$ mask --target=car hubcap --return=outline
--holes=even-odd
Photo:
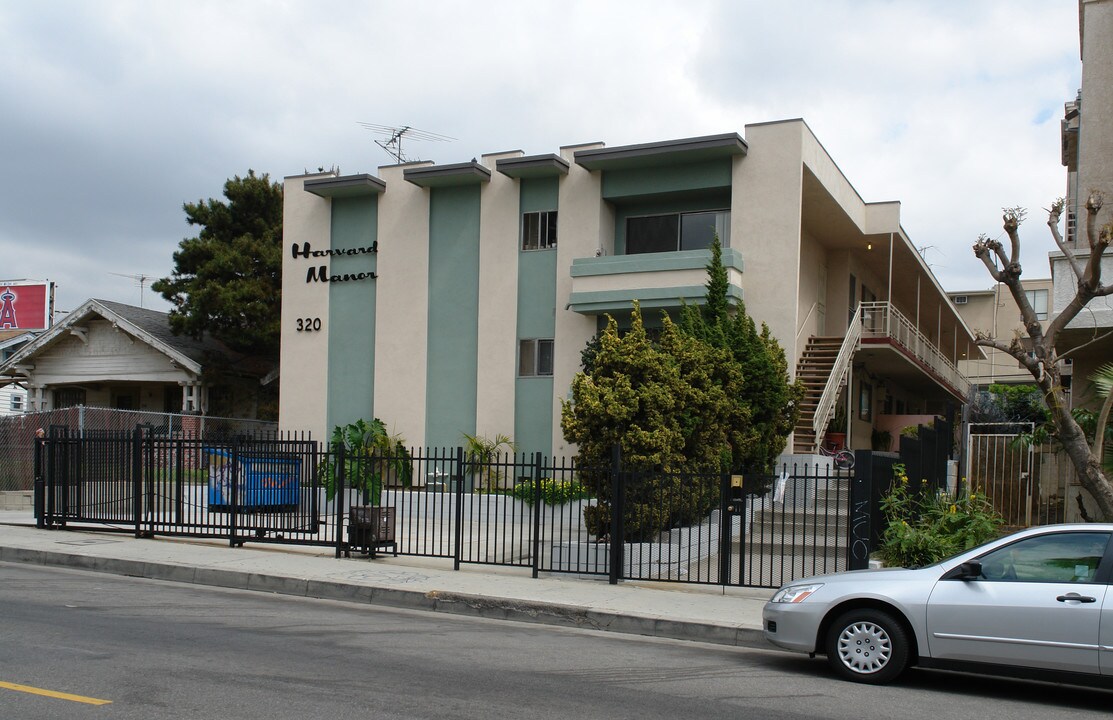
[[[848,625],[841,633],[838,643],[838,654],[843,664],[855,673],[868,674],[878,672],[889,662],[892,652],[891,640],[883,627],[871,622],[862,621]]]

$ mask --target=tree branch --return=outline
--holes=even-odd
[[[1065,202],[1064,198],[1058,198],[1052,205],[1049,214],[1047,223],[1051,231],[1054,240],[1057,246],[1066,258],[1069,266],[1074,273],[1078,281],[1082,279],[1083,268],[1071,248],[1067,246],[1058,228]]]

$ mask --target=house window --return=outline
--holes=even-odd
[[[14,412],[22,412],[24,408],[24,396],[21,394],[12,394],[10,401],[10,410]]]
[[[553,248],[557,243],[557,211],[542,211],[523,213],[522,250],[535,250]]]
[[[626,227],[626,254],[637,254],[702,249],[708,248],[717,234],[722,247],[729,247],[730,210],[685,213],[678,213],[627,218]]]
[[[80,388],[64,388],[54,391],[54,408],[59,409],[69,407],[84,406],[86,403],[86,394],[84,389]]]
[[[518,373],[520,377],[553,376],[553,339],[529,339],[520,341],[519,350],[519,369]]]
[[[1041,290],[1029,290],[1025,292],[1028,302],[1035,312],[1037,320],[1043,321],[1048,319],[1048,290],[1043,289]]]

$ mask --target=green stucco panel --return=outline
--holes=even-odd
[[[602,194],[605,199],[618,202],[629,199],[686,193],[700,193],[717,189],[730,189],[732,184],[732,165],[730,157],[703,162],[679,165],[668,165],[660,167],[605,171],[603,175]]]
[[[373,278],[354,281],[330,283],[328,287],[329,297],[328,407],[327,420],[329,428],[373,417],[374,397],[374,381],[376,282]],[[372,247],[377,239],[378,196],[332,199],[331,249],[348,249]],[[373,272],[377,271],[377,256],[373,254],[328,257],[330,275],[350,273]]]
[[[555,338],[557,253],[554,249],[520,251],[518,271],[517,339]],[[552,452],[553,410],[553,381],[551,377],[516,378],[514,439],[524,452],[540,451],[548,455]],[[522,179],[520,186],[520,213],[558,210],[559,183],[557,178]],[[559,246],[560,240],[560,218],[558,213],[557,224]]]
[[[426,444],[432,447],[454,447],[461,443],[463,433],[475,434],[477,401],[480,216],[480,186],[432,188],[430,200],[429,245],[429,310],[427,359]]]

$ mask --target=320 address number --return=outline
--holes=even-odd
[[[318,317],[308,317],[304,318],[297,318],[296,323],[296,328],[298,332],[309,332],[320,331],[322,327],[322,320]]]

